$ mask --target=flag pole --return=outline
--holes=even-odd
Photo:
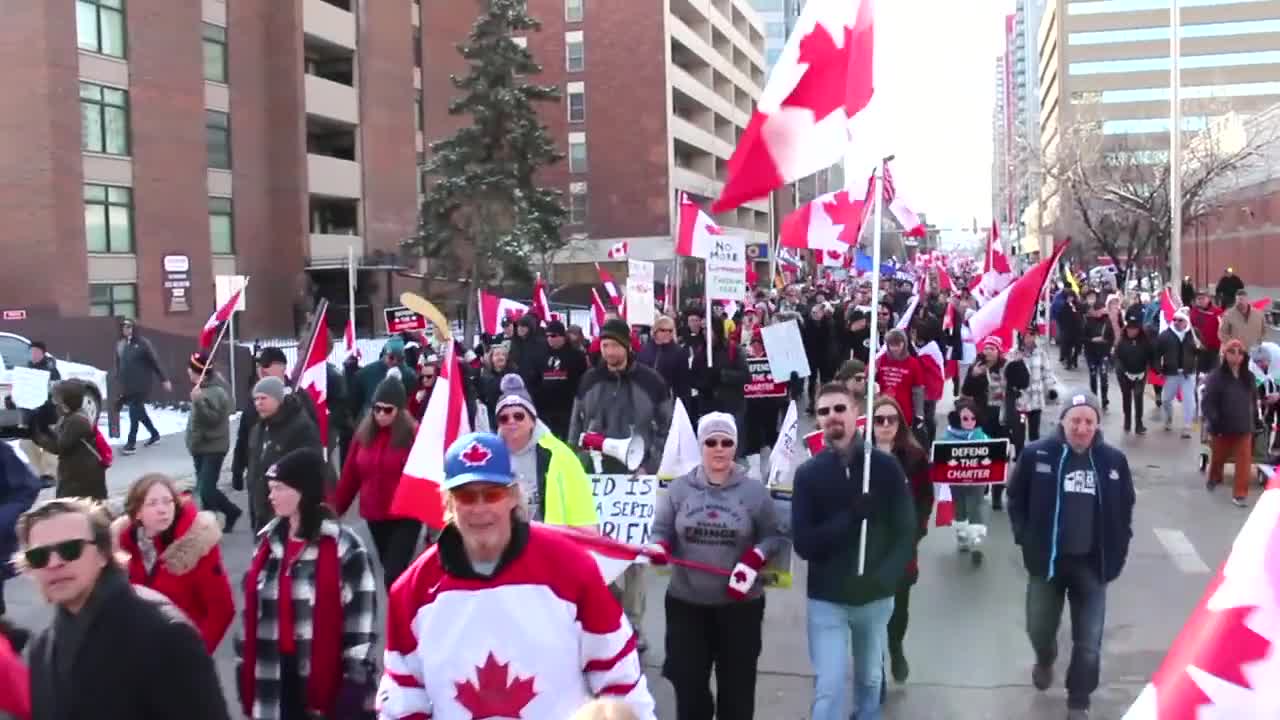
[[[357,273],[355,261],[354,247],[349,247],[348,258],[348,321],[352,331],[352,350],[354,350],[355,338],[355,317]]]
[[[227,328],[229,332],[229,371],[231,398],[233,402],[232,408],[238,407],[237,395],[236,368],[235,358],[236,354],[236,337],[234,325],[236,313],[234,309],[227,323]],[[212,352],[210,357],[213,357]]]
[[[881,268],[882,246],[883,175],[885,164],[894,156],[888,156],[881,161],[874,173],[875,183],[874,191],[875,195],[873,219],[874,227],[872,254],[872,275],[873,311],[879,301]],[[879,336],[878,322],[873,314],[870,324],[869,351],[866,375],[868,382],[868,389],[866,401],[866,415],[869,424],[873,413],[875,394],[871,389],[875,388],[875,383]],[[871,458],[873,444],[871,434],[872,430],[869,426],[864,438],[862,485],[862,493],[866,496],[870,491],[870,480]],[[866,547],[869,520],[864,518],[860,524],[859,541],[858,576],[865,575]]]
[[[206,363],[200,374],[199,378],[196,384],[198,386],[203,383],[213,359],[216,355],[218,347],[227,332],[231,322],[229,319],[227,323],[223,323],[213,345],[208,354],[210,362]],[[234,355],[234,347],[232,351]],[[234,318],[234,311],[232,316]]]

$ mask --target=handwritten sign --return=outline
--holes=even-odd
[[[26,409],[35,409],[40,407],[48,400],[49,394],[50,375],[48,371],[23,367],[14,367],[10,372],[12,386],[10,397],[16,407]]]
[[[746,264],[744,241],[741,237],[718,236],[713,239],[706,262],[706,299],[711,300],[725,300],[736,301],[744,297],[747,291],[745,272]]]
[[[622,474],[597,474],[588,476],[591,482],[593,495],[602,533],[613,539],[624,543],[642,545],[649,543],[649,537],[655,513],[658,483],[656,476],[634,476]]]
[[[628,322],[634,325],[651,326],[655,321],[654,280],[654,263],[648,261],[628,259],[628,276],[626,282],[626,305]]]
[[[1006,482],[1009,455],[1009,442],[1004,439],[991,440],[955,441],[935,441],[931,449],[931,481],[938,483],[960,485],[981,485]]]
[[[796,372],[802,379],[810,375],[810,367],[798,323],[794,319],[781,323],[775,323],[761,328],[761,333],[772,373],[775,378],[790,378],[792,372]]]

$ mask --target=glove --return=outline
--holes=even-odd
[[[766,557],[759,549],[754,547],[747,550],[742,556],[731,572],[727,588],[728,595],[735,600],[745,600],[757,580],[760,568],[764,565]]]
[[[873,505],[871,493],[865,493],[859,488],[852,497],[850,512],[855,521],[860,522],[869,518],[873,511]]]
[[[245,487],[243,472],[233,473],[231,481],[233,489],[237,491],[243,491]]]
[[[347,680],[343,680],[334,707],[334,712],[332,717],[336,720],[358,720],[369,716],[370,712],[366,707],[369,699],[367,689],[361,684]]]
[[[660,543],[652,543],[645,546],[650,564],[657,566],[664,566],[669,564],[670,560],[670,549],[667,544],[659,542]]]

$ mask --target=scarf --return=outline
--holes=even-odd
[[[147,575],[150,576],[159,559],[160,551],[154,538],[148,537],[140,522],[135,528],[135,539],[138,549],[139,555]]]

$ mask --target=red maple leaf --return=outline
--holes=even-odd
[[[489,718],[520,719],[524,709],[536,695],[533,678],[510,677],[509,663],[499,663],[491,651],[483,665],[477,667],[477,681],[474,685],[470,680],[455,683],[457,701],[471,713],[473,720],[482,720]]]
[[[800,107],[810,109],[814,114],[814,123],[819,122],[835,111],[844,108],[846,103],[849,63],[853,37],[853,28],[844,26],[844,47],[837,47],[834,38],[825,25],[818,23],[810,33],[802,38],[799,47],[798,62],[806,63],[808,67],[791,93],[782,103],[782,107]]]
[[[734,572],[733,579],[734,582],[740,584],[747,582],[747,575],[743,570],[738,570]]]
[[[723,230],[720,226],[712,224],[708,224],[704,226],[704,230],[710,235],[719,236],[723,234]]]
[[[852,199],[847,190],[836,193],[832,199],[823,203],[822,208],[833,224],[843,226],[837,237],[840,241],[850,245],[856,244],[862,225],[862,218],[865,206],[863,201]]]
[[[844,256],[843,252],[836,250],[829,250],[831,249],[825,251],[829,258],[833,260],[839,259]]]
[[[1201,601],[1174,642],[1152,681],[1157,690],[1158,716],[1161,720],[1196,720],[1199,706],[1212,702],[1187,672],[1187,667],[1194,666],[1224,681],[1243,687],[1251,687],[1243,673],[1243,665],[1266,658],[1272,644],[1245,625],[1254,607],[1239,607],[1216,611],[1209,610],[1207,604],[1225,580],[1220,572],[1206,591]]]
[[[469,466],[477,466],[485,464],[492,456],[492,452],[477,442],[473,442],[459,457]]]

